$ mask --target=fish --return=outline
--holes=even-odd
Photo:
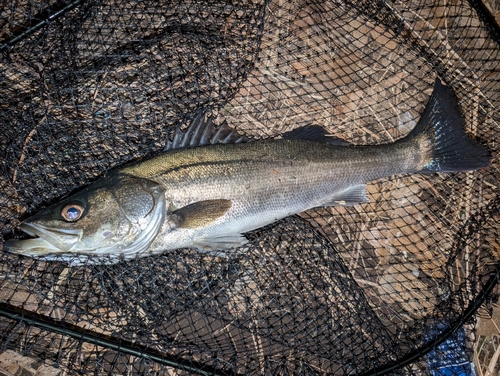
[[[465,134],[465,122],[453,91],[438,80],[418,122],[408,135],[388,144],[356,146],[329,135],[319,126],[311,125],[295,129],[278,138],[254,140],[240,135],[225,123],[217,128],[213,125],[212,118],[201,111],[185,132],[178,130],[161,153],[151,158],[125,165],[109,172],[82,190],[43,209],[21,223],[20,228],[30,239],[8,239],[3,246],[14,254],[66,262],[72,265],[104,263],[108,264],[161,254],[177,249],[190,248],[205,252],[226,253],[244,249],[248,241],[244,234],[281,219],[316,207],[356,205],[369,202],[366,190],[367,182],[400,174],[416,174],[475,170],[487,167],[491,162],[488,148]]]

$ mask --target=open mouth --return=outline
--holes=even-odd
[[[37,224],[27,223],[20,224],[20,229],[27,234],[34,237],[30,239],[20,240],[11,239],[4,243],[4,246],[9,252],[26,255],[43,255],[57,253],[69,252],[74,245],[82,238],[82,230],[72,230],[48,228]]]

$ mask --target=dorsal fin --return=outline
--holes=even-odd
[[[325,129],[318,125],[307,125],[293,130],[282,135],[282,139],[297,140],[306,140],[320,142],[338,146],[349,146],[349,143],[339,138],[332,136],[327,133]]]
[[[235,130],[230,128],[225,120],[217,129],[213,123],[212,116],[203,111],[200,110],[184,133],[180,128],[177,128],[173,137],[172,141],[168,140],[166,145],[164,151],[189,147],[193,147],[221,143],[232,144],[251,141],[251,139],[241,135]]]

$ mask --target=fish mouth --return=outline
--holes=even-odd
[[[53,228],[46,227],[38,224],[28,223],[22,223],[19,228],[27,234],[33,237],[32,239],[18,240],[12,239],[5,242],[4,245],[8,251],[19,254],[32,256],[35,255],[45,255],[49,254],[70,252],[74,245],[82,238],[82,230],[77,229],[73,230]]]

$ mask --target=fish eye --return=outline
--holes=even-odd
[[[70,222],[73,222],[79,220],[82,216],[84,212],[85,208],[81,205],[73,203],[68,205],[67,205],[62,209],[61,214],[64,219]]]

